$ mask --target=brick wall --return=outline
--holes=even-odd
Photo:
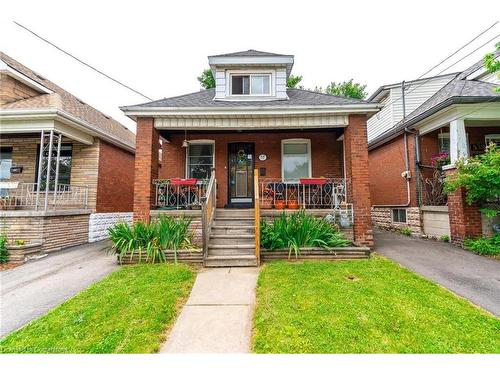
[[[355,244],[363,246],[373,247],[373,241],[371,217],[371,209],[370,186],[369,175],[366,119],[366,115],[349,115],[349,125],[344,132],[344,139],[346,159],[346,167],[347,177],[351,179],[351,191],[354,214],[354,223],[353,227]]]
[[[39,95],[40,95],[36,90],[28,86],[23,83],[18,81],[11,77],[1,73],[0,78],[0,105],[5,104]]]
[[[101,140],[99,150],[99,160],[97,190],[97,199],[96,212],[131,212],[133,208],[134,160],[134,154],[133,154]]]
[[[158,131],[154,127],[154,122],[153,118],[138,118],[137,123],[136,145],[134,187],[134,203],[133,207],[134,215],[134,221],[140,220],[148,223],[150,219],[150,212],[151,206],[154,200],[154,191],[152,181],[158,177],[159,162],[158,159],[159,135]]]
[[[400,175],[406,169],[405,164],[405,157],[403,136],[402,135],[369,152],[370,189],[372,202],[373,205],[398,205],[407,203],[407,189],[406,180]],[[408,135],[408,143],[409,165],[412,177],[410,181],[410,196],[411,198],[410,207],[417,207],[416,190],[416,180],[414,150],[414,139],[413,135]]]
[[[204,134],[188,134],[188,140],[202,139],[215,141],[215,159],[216,177],[218,182],[217,193],[217,201],[218,207],[224,207],[228,201],[228,144],[234,142],[250,142],[255,144],[255,168],[266,168],[266,174],[264,178],[281,178],[281,141],[285,139],[298,138],[311,139],[312,176],[317,177],[332,177],[343,178],[343,169],[342,142],[336,140],[337,136],[332,132],[301,132],[259,133]],[[163,148],[163,158],[159,174],[161,178],[185,177],[186,167],[186,149],[182,148],[183,134],[177,134],[169,137],[169,143],[165,142]],[[259,154],[267,154],[267,161],[258,160]]]

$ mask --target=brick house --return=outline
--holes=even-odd
[[[447,196],[442,191],[444,174],[453,173],[455,161],[460,157],[480,154],[491,141],[500,144],[500,96],[493,91],[500,83],[495,75],[487,72],[480,61],[464,71],[412,81],[382,86],[368,100],[383,105],[382,111],[368,120],[368,130],[371,198],[373,206],[372,213],[374,225],[386,229],[410,227],[414,235],[424,234],[431,237],[449,236],[454,243],[461,244],[465,238],[491,234],[494,222],[482,216],[476,207],[465,204],[463,190]]]
[[[2,218],[0,233],[6,233],[10,240],[25,239],[38,250],[51,251],[103,238],[106,234],[106,227],[118,220],[131,220],[133,203],[133,174],[135,143],[135,135],[121,124],[90,106],[53,83],[5,54],[0,53],[0,119],[1,123],[0,166],[0,214]]]
[[[252,215],[257,200],[261,216],[271,215],[282,210],[302,208],[323,216],[330,213],[338,219],[342,215],[345,226],[352,224],[351,233],[356,244],[372,246],[373,242],[371,229],[366,122],[378,109],[379,105],[355,99],[332,96],[305,90],[287,88],[287,79],[294,64],[294,56],[251,50],[207,57],[216,82],[215,88],[141,104],[122,107],[123,112],[137,122],[134,200],[134,219],[148,221],[152,215],[180,210],[204,218],[200,203],[207,199],[216,207],[216,220],[230,214],[243,220],[245,215]],[[216,181],[213,203],[210,198],[212,180]],[[206,241],[212,247],[212,236]]]

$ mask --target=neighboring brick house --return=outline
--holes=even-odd
[[[486,72],[481,61],[461,72],[380,87],[369,99],[371,102],[383,104],[384,108],[379,113],[368,120],[368,132],[371,193],[373,222],[375,226],[388,229],[410,227],[413,233],[439,238],[447,234],[455,244],[461,244],[465,238],[491,234],[493,223],[480,215],[477,207],[465,205],[462,190],[447,196],[442,193],[444,173],[453,173],[455,161],[460,157],[482,153],[489,142],[500,144],[500,96],[493,91],[500,83],[496,75]],[[443,166],[441,173],[436,166]]]
[[[133,204],[133,191],[135,135],[123,125],[85,103],[42,76],[0,52],[0,140],[0,214],[2,218],[0,233],[6,233],[10,240],[23,239],[40,244],[43,251],[50,251],[103,238],[106,234],[106,226],[118,220],[131,220]]]
[[[217,83],[215,88],[141,104],[121,107],[125,114],[137,121],[134,216],[136,220],[149,220],[150,216],[173,208],[182,209],[197,207],[210,178],[216,178],[216,206],[220,209],[253,209],[255,200],[260,202],[262,215],[271,214],[272,209],[293,208],[302,207],[319,215],[341,215],[344,208],[353,218],[354,243],[373,246],[370,213],[366,120],[378,111],[379,105],[356,99],[333,96],[305,90],[287,88],[287,79],[293,66],[294,56],[249,50],[240,52],[213,56],[207,58]],[[180,179],[191,179],[192,187],[181,187]],[[254,194],[256,185],[260,194]]]

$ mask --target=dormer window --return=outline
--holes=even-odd
[[[271,95],[271,74],[231,74],[231,95]]]

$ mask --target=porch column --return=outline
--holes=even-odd
[[[454,165],[459,158],[468,156],[468,148],[465,128],[464,119],[457,119],[450,122],[450,155],[451,165]]]
[[[134,195],[133,216],[134,222],[137,221],[149,222],[150,218],[150,210],[155,197],[155,192],[152,180],[158,178],[159,159],[158,161],[159,149],[159,132],[154,126],[154,118],[138,118],[137,122],[136,137],[135,169],[134,182]]]
[[[451,240],[451,242],[457,245],[463,246],[463,241],[468,238],[475,238],[482,235],[482,226],[481,215],[479,208],[476,204],[468,205],[465,200],[466,192],[464,188],[458,188],[455,192],[448,194],[448,204]],[[446,170],[447,175],[455,173],[455,169]]]
[[[351,180],[348,186],[349,192],[348,196],[353,205],[354,217],[353,231],[355,244],[363,246],[373,247],[373,236],[371,218],[371,204],[369,184],[369,176],[368,155],[367,132],[366,115],[349,115],[349,124],[344,133],[345,161],[346,177]]]

